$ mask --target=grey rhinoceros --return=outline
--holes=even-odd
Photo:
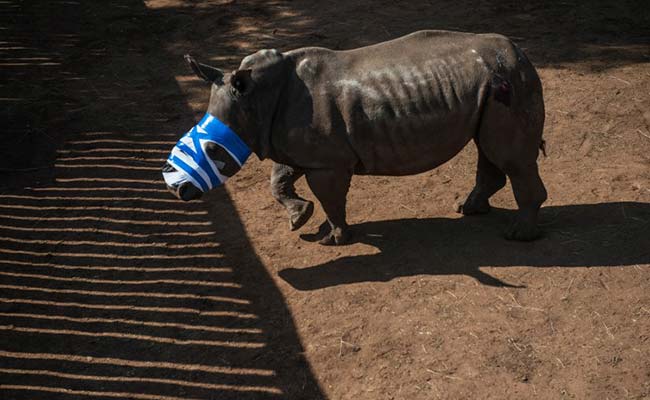
[[[243,155],[239,157],[219,140],[197,142],[211,167],[221,177],[211,185],[198,185],[178,163],[168,163],[164,169],[170,189],[182,200],[194,199],[237,172],[252,150],[260,159],[269,158],[274,161],[271,178],[272,195],[288,210],[292,230],[301,227],[313,213],[313,203],[298,196],[294,189],[294,182],[305,174],[308,185],[326,212],[329,229],[321,244],[343,244],[349,236],[346,220],[346,198],[352,174],[401,176],[420,173],[434,168],[449,160],[473,139],[478,149],[476,184],[461,209],[465,215],[485,213],[490,209],[488,199],[506,184],[506,175],[510,178],[519,211],[506,233],[507,239],[532,240],[541,235],[537,224],[538,210],[548,196],[538,172],[537,157],[544,144],[542,136],[545,115],[541,82],[533,66],[521,50],[509,38],[496,34],[476,34],[442,31],[419,31],[397,39],[344,52],[310,46],[286,52],[262,50],[244,58],[238,69],[230,73],[196,62],[191,56],[185,56],[195,73],[213,85],[206,117],[217,121],[237,143]]]

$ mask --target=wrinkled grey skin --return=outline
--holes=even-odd
[[[352,174],[401,176],[420,173],[434,168],[453,158],[472,138],[478,147],[478,167],[475,185],[461,209],[464,215],[486,213],[490,208],[488,199],[506,184],[506,175],[510,178],[519,210],[505,236],[511,240],[532,240],[541,235],[537,225],[538,210],[548,196],[539,175],[536,159],[543,142],[544,107],[541,83],[535,69],[517,46],[501,35],[491,34],[480,35],[441,31],[420,31],[394,40],[353,50],[341,51],[312,47],[281,53],[274,50],[263,50],[245,58],[237,71],[223,76],[219,70],[188,60],[198,75],[213,83],[208,111],[232,128],[261,159],[269,158],[274,161],[271,182],[273,196],[288,209],[291,229],[297,229],[307,221],[313,212],[313,204],[295,194],[294,182],[303,175],[327,215],[329,230],[321,244],[344,244],[349,237],[346,219],[346,197]]]

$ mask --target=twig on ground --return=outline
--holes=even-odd
[[[462,378],[457,377],[444,373],[432,370],[427,368],[426,371],[443,377],[446,378],[454,380],[462,380]]]
[[[508,342],[512,344],[520,353],[522,350],[516,343],[514,339],[510,338],[508,338]]]
[[[628,85],[628,86],[633,85],[630,82],[625,80],[612,75],[610,75],[610,78],[620,81]]]
[[[643,132],[641,129],[637,129],[637,132],[643,136],[649,139],[650,139],[650,135],[648,135],[644,133]]]
[[[605,283],[606,282],[602,280],[604,279],[599,278],[599,280],[601,284],[603,287],[604,288],[608,291],[610,291],[610,290],[609,286]]]
[[[354,351],[358,351],[360,347],[352,343],[344,341],[341,336],[340,340],[339,353],[339,357],[342,357],[343,353],[343,345],[345,345],[350,346],[353,350]]]
[[[404,205],[405,204],[399,204],[399,206],[405,209],[414,213],[415,214],[417,214],[417,211]]]
[[[511,293],[508,293],[510,297],[511,297],[513,301],[518,307],[523,308],[523,307],[516,299]]]
[[[575,278],[572,278],[569,285],[566,290],[565,293],[565,294],[561,299],[561,300],[565,300],[568,299],[568,296],[573,284],[575,280]]]
[[[606,325],[604,321],[601,321],[606,330],[606,331],[611,338],[614,339],[614,335],[611,333],[610,328]]]

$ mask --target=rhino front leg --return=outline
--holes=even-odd
[[[314,209],[313,202],[304,199],[298,196],[295,191],[294,184],[300,177],[304,175],[304,171],[284,164],[274,163],[272,168],[271,181],[271,189],[273,197],[286,208],[289,215],[290,229],[293,231],[298,229],[306,223],[312,215]]]
[[[326,245],[341,245],[346,243],[349,238],[349,231],[346,219],[346,198],[350,184],[352,172],[345,170],[339,170],[319,169],[317,170],[306,170],[306,176],[307,182],[310,188],[321,204],[327,216],[327,221],[330,227],[330,231],[319,243]]]

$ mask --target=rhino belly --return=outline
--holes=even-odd
[[[416,174],[430,170],[446,162],[458,154],[471,139],[474,133],[463,120],[451,125],[448,120],[443,124],[437,123],[434,117],[406,122],[380,124],[362,128],[367,140],[357,140],[352,143],[360,162],[355,169],[355,174],[378,175],[409,175]]]

